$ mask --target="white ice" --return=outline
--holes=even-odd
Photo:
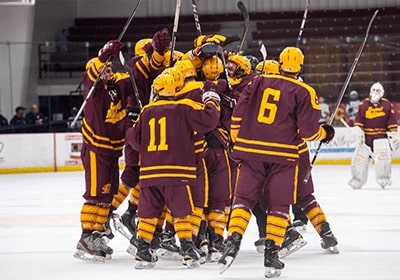
[[[0,280],[19,279],[61,280],[92,279],[202,279],[264,279],[263,256],[257,253],[253,244],[258,235],[253,217],[245,235],[240,252],[230,269],[220,276],[217,263],[208,263],[197,269],[186,269],[177,261],[161,259],[153,270],[135,270],[133,257],[124,252],[129,242],[119,233],[109,244],[115,249],[113,259],[104,263],[92,263],[73,258],[74,247],[80,236],[80,225],[79,216],[82,203],[83,183],[83,172],[62,172],[58,173],[44,173],[0,175]],[[306,246],[284,260],[285,266],[280,279],[354,279],[365,280],[400,279],[400,165],[392,165],[393,185],[382,190],[376,183],[373,166],[370,167],[368,183],[360,190],[353,190],[347,185],[350,175],[350,166],[316,165],[313,170],[317,198],[325,212],[333,230],[339,241],[340,254],[336,255],[325,252],[321,249],[319,236],[309,224],[303,236],[309,242]],[[126,208],[126,201],[118,211],[121,215]]]

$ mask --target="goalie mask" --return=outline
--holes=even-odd
[[[296,74],[301,72],[304,61],[304,56],[302,52],[299,48],[293,47],[286,47],[280,54],[279,58],[280,68],[284,72]]]
[[[384,89],[381,83],[377,82],[373,84],[370,89],[370,93],[369,95],[371,103],[376,104],[378,104],[381,98],[383,97],[384,93]]]

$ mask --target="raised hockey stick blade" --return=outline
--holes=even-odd
[[[175,14],[173,28],[171,45],[170,64],[169,66],[172,67],[173,65],[173,55],[175,50],[176,42],[176,33],[177,35],[179,21],[181,4],[182,0],[178,0],[176,1]]]
[[[267,57],[267,51],[265,46],[262,42],[261,40],[258,42],[260,46],[260,51],[262,55],[263,59],[262,70],[262,74],[265,74],[264,71],[265,62]]]
[[[380,9],[376,9],[374,13],[369,22],[364,39],[361,44],[359,48],[355,58],[344,83],[340,92],[333,111],[330,117],[328,124],[332,124],[341,103],[344,95],[349,83],[355,69],[361,56],[366,43],[369,36],[369,34],[372,24],[376,17]],[[320,142],[312,159],[310,167],[303,181],[305,183],[307,183],[309,178],[311,174],[312,168],[315,162],[321,148],[322,144],[322,142]]]
[[[243,48],[244,43],[246,39],[248,31],[250,26],[250,22],[249,15],[248,11],[246,7],[242,1],[238,1],[237,4],[237,6],[241,13],[244,19],[244,27],[243,34],[238,47],[238,52],[240,52]]]
[[[192,0],[192,6],[193,14],[195,23],[196,31],[197,29],[197,34],[198,36],[202,35],[201,27],[198,14],[196,0]]]
[[[111,56],[107,58],[107,59],[100,71],[95,81],[92,85],[86,97],[71,124],[71,128],[74,128],[77,121],[81,115],[86,105],[87,101],[91,96],[96,86],[100,79],[100,78],[106,67],[108,62],[111,60]],[[121,40],[125,34],[132,20],[136,13],[138,7],[142,0],[137,0],[137,1],[131,13],[122,30],[117,38],[117,40]]]
[[[302,22],[301,23],[299,33],[296,42],[296,47],[298,48],[301,42],[302,36],[302,32],[303,34],[305,24],[307,19],[307,16],[310,4],[310,0],[306,0],[306,5],[305,10],[303,16]]]

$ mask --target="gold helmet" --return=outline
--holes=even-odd
[[[142,56],[146,55],[146,53],[145,46],[150,43],[150,44],[152,43],[152,39],[150,38],[146,38],[139,40],[135,45],[134,50],[134,54],[137,56]]]
[[[271,74],[279,74],[279,62],[275,60],[265,60],[265,62],[263,61],[259,62],[256,67],[256,69],[258,73]],[[264,68],[264,69],[261,68],[265,67]]]
[[[280,54],[279,58],[280,68],[283,71],[289,73],[297,73],[301,72],[303,63],[304,61],[304,56],[302,52],[299,48],[293,47],[286,47]]]
[[[206,59],[203,63],[202,67],[202,71],[204,75],[206,80],[213,80],[217,79],[220,75],[220,74],[224,72],[224,69],[222,61],[219,57],[215,56]]]
[[[175,67],[170,67],[165,69],[164,69],[161,74],[165,74],[172,75],[174,79],[175,87],[176,90],[180,90],[184,85],[184,77],[181,71]]]
[[[164,58],[163,63],[164,67],[170,67],[171,51],[172,50],[167,50],[164,54]],[[172,58],[174,63],[173,64],[180,59],[184,54],[185,53],[175,50],[174,51],[173,58]]]
[[[228,61],[235,63],[237,66],[237,70],[235,71],[235,75],[236,77],[240,77],[244,75],[249,75],[251,71],[251,64],[249,60],[244,56],[237,54],[233,54],[235,55],[230,55],[227,60]]]
[[[155,96],[173,97],[175,94],[175,85],[174,78],[170,73],[166,72],[159,75],[153,80],[153,91]]]
[[[184,79],[197,76],[197,72],[195,67],[190,60],[180,60],[175,63],[175,67],[182,72]]]

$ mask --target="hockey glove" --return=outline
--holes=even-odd
[[[168,31],[169,30],[165,28],[160,31],[156,32],[153,36],[152,41],[152,45],[154,50],[161,54],[165,54],[164,53],[169,46],[171,41],[171,37]]]
[[[325,138],[320,141],[323,143],[328,143],[334,138],[335,132],[334,128],[331,125],[325,124],[321,126],[323,127],[322,128],[326,131],[327,134]]]
[[[123,44],[121,41],[117,40],[110,40],[112,41],[108,41],[103,47],[103,48],[99,50],[98,55],[99,60],[104,63],[106,62],[109,56],[117,56],[118,54],[121,50],[123,46]]]
[[[193,54],[193,55],[198,57],[202,59],[206,59],[216,54],[218,50],[218,45],[217,45],[213,43],[206,43],[192,50]]]
[[[387,134],[390,146],[393,152],[394,151],[400,149],[400,141],[399,136],[397,132],[391,131],[392,132],[387,132]]]
[[[137,107],[127,107],[127,113],[128,113],[127,115],[130,120],[134,123],[136,122],[138,118],[140,113],[140,109]]]
[[[355,136],[355,141],[356,145],[360,145],[365,143],[365,135],[363,130],[358,126],[355,126],[351,128],[354,136]]]
[[[220,96],[214,91],[210,91],[205,91],[202,95],[202,102],[205,103],[206,103],[211,100],[219,103],[221,100]]]
[[[224,36],[219,34],[210,34],[206,35],[201,35],[197,37],[194,41],[194,46],[195,48],[200,46],[206,43],[209,43],[222,44],[226,41],[227,37]]]

